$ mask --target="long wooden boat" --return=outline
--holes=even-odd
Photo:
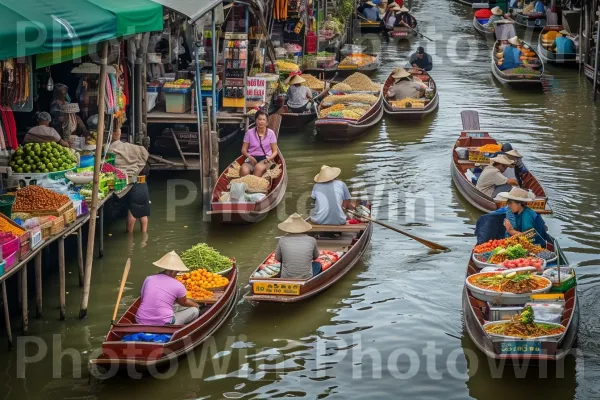
[[[515,23],[526,28],[536,30],[541,30],[546,26],[547,22],[545,13],[533,13],[526,15],[521,12],[523,10],[513,9],[511,14],[511,18],[515,21]]]
[[[477,347],[489,358],[523,363],[525,361],[538,362],[560,360],[569,354],[576,341],[579,322],[579,309],[576,282],[574,286],[564,292],[565,307],[560,324],[566,328],[560,336],[553,338],[518,339],[495,337],[488,334],[484,328],[484,324],[500,318],[490,311],[490,304],[475,297],[466,284],[463,289],[462,306],[466,331]],[[558,252],[561,267],[569,264],[564,255],[560,250],[559,246],[549,243],[548,250]],[[471,257],[467,268],[466,277],[480,272]],[[506,305],[506,306],[523,307],[524,304]],[[512,311],[505,310],[510,314]]]
[[[316,120],[315,124],[318,135],[325,141],[352,141],[368,131],[372,127],[379,123],[382,118],[384,113],[382,92],[380,92],[378,100],[359,120],[352,120],[340,118],[320,118]],[[323,103],[320,103],[319,110],[324,108]]]
[[[495,39],[493,27],[489,27],[483,24],[487,23],[488,19],[484,19],[478,18],[475,15],[473,18],[473,25],[477,33],[484,37],[488,43],[492,43]]]
[[[186,325],[141,325],[136,323],[136,313],[141,303],[141,298],[137,299],[117,321],[110,329],[102,346],[102,353],[98,358],[90,360],[90,366],[101,366],[107,368],[115,365],[121,367],[132,365],[144,368],[166,364],[170,364],[173,360],[185,355],[200,345],[207,339],[211,337],[227,319],[236,304],[238,271],[235,265],[232,270],[227,276],[230,282],[224,291],[215,293],[215,298],[205,301],[199,318]],[[134,341],[123,341],[124,336],[137,333],[143,333],[172,335],[167,343],[161,343]]]
[[[340,226],[335,225],[313,225],[311,233],[332,232],[339,232],[343,234],[339,237],[328,239],[317,238],[317,245],[320,250],[327,250],[345,253],[327,269],[319,274],[307,280],[297,279],[265,278],[253,278],[254,272],[258,271],[258,267],[252,274],[250,280],[251,291],[244,296],[245,300],[260,302],[278,302],[285,303],[302,301],[314,296],[328,288],[339,280],[356,265],[364,253],[371,239],[373,226],[371,222],[352,225],[348,224]],[[353,200],[353,204],[359,204],[359,200]],[[370,208],[368,202],[366,206]]]
[[[439,98],[437,86],[429,73],[423,70],[412,71],[413,75],[420,79],[432,89],[433,97],[430,99],[421,99],[425,101],[425,107],[421,108],[394,108],[389,101],[385,97],[390,87],[395,83],[390,73],[383,87],[383,97],[385,114],[393,118],[400,120],[413,120],[422,119],[434,112],[439,107]]]
[[[371,21],[367,19],[359,13],[358,16],[363,18],[359,18],[359,26],[362,34],[363,33],[379,33],[381,30],[381,21]]]
[[[263,199],[257,202],[233,203],[225,203],[219,201],[223,192],[228,192],[229,180],[225,174],[227,169],[220,175],[213,189],[211,199],[211,210],[206,213],[211,216],[213,221],[229,224],[247,224],[260,221],[265,218],[267,214],[281,202],[285,195],[288,180],[285,160],[280,151],[274,161],[278,164],[282,166],[282,174],[277,178],[272,180],[270,188]],[[269,128],[274,130],[277,136],[281,120],[281,115],[274,114],[269,117]],[[245,156],[240,156],[233,162],[242,166],[245,160]]]
[[[370,64],[363,67],[347,66],[342,66],[338,65],[336,72],[340,77],[346,77],[356,72],[359,72],[368,76],[372,76],[376,72],[378,71],[380,65],[380,61]]]
[[[506,205],[505,201],[495,200],[478,190],[473,182],[474,176],[473,170],[479,165],[482,166],[490,162],[488,158],[481,158],[481,154],[478,154],[477,148],[489,144],[497,144],[497,141],[491,137],[488,133],[480,130],[476,130],[463,126],[463,130],[455,144],[452,153],[451,173],[452,179],[458,190],[461,194],[471,205],[480,210],[487,213],[491,212]],[[532,173],[528,171],[522,175],[523,188],[531,190],[536,196],[536,200],[528,205],[540,214],[548,214],[553,213],[548,204],[547,196],[542,186]],[[461,158],[457,149],[469,149],[468,159]],[[468,113],[475,113],[473,110]]]
[[[561,25],[547,25],[540,33],[538,43],[537,51],[542,60],[548,63],[564,66],[577,66],[578,52],[567,54],[558,54],[551,50],[550,48],[555,40],[545,40],[545,36],[550,32],[560,32],[565,28]]]
[[[414,29],[411,29],[407,27],[402,26],[400,27],[396,27],[395,26],[393,30],[388,31],[388,36],[391,38],[401,40],[409,40],[418,36],[418,27]]]
[[[522,42],[524,46],[528,47],[531,52],[536,54],[532,57],[528,57],[531,61],[535,60],[539,60],[535,69],[539,71],[539,75],[512,75],[500,70],[498,64],[500,58],[496,55],[503,52],[500,49],[501,41],[496,41],[491,53],[491,68],[493,76],[502,84],[510,88],[518,90],[540,90],[543,88],[544,64],[536,50],[530,45],[524,42]]]
[[[288,107],[285,105],[276,112],[282,117],[280,130],[283,132],[289,132],[291,131],[298,132],[300,128],[307,125],[317,118],[316,106],[312,107],[310,111],[303,113],[296,113],[290,112]],[[319,101],[328,94],[330,84],[326,81],[325,85],[325,89],[314,98],[315,101]]]

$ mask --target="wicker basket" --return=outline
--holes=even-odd
[[[477,150],[473,150],[469,149],[468,153],[469,157],[469,161],[480,163],[489,163],[490,159],[483,154],[485,153],[480,152]]]
[[[64,229],[65,225],[65,219],[63,218],[57,218],[54,220],[52,220],[53,226],[52,224],[51,235],[56,235],[62,231]]]
[[[44,240],[48,238],[52,235],[52,231],[53,221],[48,221],[39,226],[42,234],[42,239]]]
[[[73,208],[72,200],[71,202],[69,199],[69,201],[59,208],[60,209],[54,210],[21,210],[18,212],[23,212],[31,214],[33,216],[54,216],[58,217],[61,216],[71,208]]]
[[[67,225],[74,223],[77,217],[77,215],[76,211],[74,207],[70,207],[63,215],[64,219],[64,224]]]

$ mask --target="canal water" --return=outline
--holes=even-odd
[[[400,123],[387,119],[355,143],[327,145],[314,139],[312,126],[280,138],[280,146],[288,163],[288,196],[283,207],[260,223],[246,227],[218,226],[205,222],[194,184],[197,174],[154,174],[151,178],[152,213],[148,236],[123,234],[124,221],[116,221],[107,230],[105,259],[95,261],[88,319],[77,320],[80,295],[75,264],[68,267],[68,320],[58,322],[58,274],[48,274],[44,281],[46,300],[43,319],[30,319],[31,339],[12,351],[0,348],[0,385],[4,398],[85,399],[209,399],[236,398],[259,399],[289,397],[312,399],[336,398],[491,399],[519,398],[588,399],[600,397],[600,310],[597,300],[600,293],[599,175],[598,108],[591,100],[591,85],[574,71],[547,66],[546,93],[520,93],[500,87],[490,75],[490,48],[472,29],[470,8],[443,0],[434,0],[413,4],[422,32],[434,40],[413,42],[412,47],[382,42],[380,82],[420,43],[434,56],[434,76],[440,92],[440,110],[421,123]],[[369,193],[374,200],[377,216],[413,233],[451,248],[449,253],[436,253],[401,235],[376,226],[371,245],[359,264],[342,280],[322,294],[301,304],[254,305],[240,300],[230,318],[209,342],[182,360],[177,367],[155,378],[130,379],[122,376],[102,381],[88,379],[87,360],[99,349],[110,322],[125,259],[131,256],[132,266],[120,311],[136,299],[145,276],[154,272],[151,263],[170,250],[183,250],[199,242],[206,242],[228,256],[236,257],[240,267],[239,294],[246,293],[249,274],[276,245],[277,223],[292,211],[305,212],[313,178],[323,164],[341,167],[341,176],[356,194]],[[570,261],[577,266],[581,317],[577,352],[560,364],[526,370],[489,363],[462,330],[461,296],[466,265],[474,240],[474,225],[480,213],[468,205],[452,185],[449,166],[452,146],[461,129],[460,111],[473,108],[479,112],[482,128],[517,147],[548,193],[554,214],[544,217],[552,235],[558,238]],[[32,361],[23,367],[24,357]],[[228,161],[235,153],[222,156]]]

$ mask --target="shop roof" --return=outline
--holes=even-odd
[[[162,29],[162,6],[151,0],[0,0],[0,60],[10,58],[67,50],[72,48],[96,43],[130,34]]]

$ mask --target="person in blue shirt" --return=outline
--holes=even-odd
[[[559,32],[561,36],[557,37],[551,47],[557,54],[572,54],[576,53],[575,43],[569,38],[568,39],[569,32],[565,30],[562,30]]]
[[[522,65],[521,59],[520,58],[522,55],[521,51],[517,47],[521,43],[517,36],[509,39],[507,45],[505,45],[503,52],[503,61],[499,68],[501,70],[507,70],[516,68]]]
[[[537,1],[535,4],[535,13],[541,13],[545,14],[546,10],[545,11],[545,6],[542,0],[537,0]]]
[[[507,236],[511,236],[525,232],[531,229],[535,229],[536,234],[534,240],[535,243],[545,248],[548,238],[547,229],[542,217],[526,205],[529,203],[535,201],[535,196],[533,193],[523,189],[514,187],[510,192],[502,192],[497,195],[507,200],[506,213],[506,217],[504,221],[504,225]]]
[[[372,1],[368,1],[359,6],[357,10],[361,14],[367,19],[370,21],[380,21],[379,12],[377,7]]]
[[[524,174],[528,172],[522,160],[522,156],[514,149],[510,143],[504,143],[501,148],[501,152],[514,162],[514,167],[510,168],[510,167],[505,170],[504,175],[508,177],[517,179],[519,186],[523,186],[522,179]]]

